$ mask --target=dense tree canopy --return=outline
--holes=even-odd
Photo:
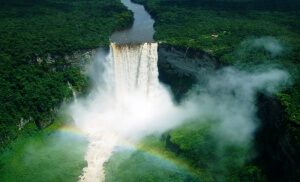
[[[18,128],[21,119],[30,121],[22,131],[26,131],[26,127],[34,124],[40,129],[46,126],[42,123],[48,123],[52,121],[55,114],[55,107],[58,107],[62,100],[72,95],[67,83],[71,83],[76,90],[82,88],[85,84],[85,79],[78,68],[70,66],[64,59],[56,60],[55,64],[49,64],[45,62],[40,63],[36,62],[38,57],[42,59],[46,58],[48,54],[62,55],[77,50],[109,45],[109,36],[113,31],[131,23],[133,14],[124,7],[119,0],[74,0],[70,1],[62,0],[0,0],[0,94],[0,146],[4,146],[6,142],[16,137],[21,133]]]
[[[236,67],[250,71],[256,69],[260,66],[266,68],[274,67],[286,70],[290,73],[292,85],[284,89],[281,93],[277,93],[277,97],[283,107],[282,131],[284,131],[292,150],[294,150],[294,154],[289,154],[293,162],[299,163],[300,139],[300,80],[299,76],[300,64],[300,31],[299,16],[300,2],[296,0],[187,0],[132,0],[135,2],[143,4],[156,21],[155,26],[156,32],[154,36],[156,40],[168,44],[193,48],[205,51],[224,63],[233,65]],[[257,41],[263,41],[265,43],[271,40],[281,46],[282,50],[280,54],[275,54],[267,50],[262,46],[257,46]],[[297,178],[299,175],[299,167],[284,168],[291,174],[287,176]],[[279,139],[274,136],[270,132],[268,137],[273,138],[277,143]],[[276,144],[269,148],[270,152],[282,149],[275,149]],[[272,168],[272,163],[270,166],[264,168]],[[271,171],[270,176],[273,175]]]
[[[174,45],[189,47],[206,51],[220,60],[227,63],[241,65],[247,68],[261,64],[274,64],[277,66],[288,70],[292,76],[293,86],[278,95],[285,108],[287,119],[300,125],[300,105],[298,104],[300,101],[300,83],[299,74],[300,66],[299,62],[300,58],[299,16],[300,5],[299,1],[291,0],[286,1],[280,0],[275,1],[263,0],[194,0],[190,1],[178,0],[173,1],[167,0],[132,0],[135,2],[144,4],[156,21],[155,27],[156,31],[154,36],[156,40],[169,44]],[[247,54],[241,55],[239,49],[242,47],[249,50],[249,46],[255,38],[260,38],[263,37],[272,37],[280,41],[284,48],[283,54],[276,56],[271,55],[259,48],[253,49]],[[218,35],[214,38],[212,35]]]

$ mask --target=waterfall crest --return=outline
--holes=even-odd
[[[159,86],[158,73],[157,62],[158,58],[157,53],[157,43],[149,43],[120,45],[112,43],[111,46],[112,58],[113,60],[114,74],[115,92],[117,97],[123,97],[134,92],[138,92],[147,96],[151,96],[155,93]]]
[[[79,100],[71,106],[71,113],[77,126],[87,134],[90,143],[85,158],[89,165],[83,169],[83,173],[80,177],[80,181],[84,182],[105,181],[105,173],[103,165],[110,157],[115,147],[124,141],[129,141],[133,142],[139,138],[146,135],[160,130],[164,130],[173,124],[162,123],[162,118],[166,118],[166,115],[173,113],[175,108],[168,92],[159,82],[158,77],[158,69],[157,64],[158,58],[157,51],[158,43],[123,44],[123,45],[111,43],[110,48],[110,54],[103,59],[102,57],[94,61],[102,62],[104,66],[100,69],[96,67],[92,69],[97,72],[94,81],[97,86],[85,100]],[[174,121],[176,116],[174,114],[174,120],[169,121]]]

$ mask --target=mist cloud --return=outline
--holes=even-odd
[[[274,56],[281,54],[284,49],[281,44],[279,40],[275,38],[271,37],[261,37],[263,38],[258,38],[254,40],[254,42],[253,46],[256,47],[262,47],[267,51],[268,51]]]
[[[216,72],[208,78],[208,82],[206,84],[197,86],[192,90],[184,103],[189,110],[197,111],[196,115],[200,118],[212,118],[218,121],[218,125],[214,127],[212,132],[220,138],[223,142],[227,142],[241,144],[245,144],[250,142],[253,136],[253,133],[258,125],[256,114],[256,97],[258,92],[269,94],[271,94],[278,90],[282,84],[288,84],[289,76],[285,71],[279,70],[267,70],[263,72],[253,72],[251,73],[237,70],[231,67],[227,67]]]
[[[210,132],[218,141],[219,148],[229,145],[251,145],[254,133],[259,124],[256,114],[257,110],[256,103],[257,93],[273,94],[278,91],[284,85],[289,84],[289,74],[283,70],[261,67],[257,67],[256,71],[241,71],[233,66],[214,71],[210,70],[209,75],[198,84],[191,89],[186,97],[178,105],[172,101],[172,94],[159,83],[155,86],[156,90],[151,90],[151,97],[137,89],[124,93],[122,89],[122,96],[116,97],[116,88],[114,74],[114,68],[115,64],[125,64],[124,62],[113,62],[111,55],[102,51],[96,56],[95,60],[91,64],[89,73],[94,83],[94,87],[89,95],[85,98],[78,99],[78,102],[72,104],[69,111],[74,119],[77,127],[81,128],[88,135],[90,143],[86,157],[90,164],[93,160],[98,161],[96,165],[85,169],[85,174],[93,173],[94,175],[91,179],[98,179],[104,172],[100,165],[109,159],[114,148],[119,142],[126,141],[135,142],[152,133],[162,133],[178,126],[193,119],[198,118],[199,122],[216,122]],[[254,40],[248,48],[260,47],[268,51],[273,55],[277,55],[281,53],[283,49],[278,40],[269,37]],[[127,52],[124,59],[136,59],[127,55],[142,54],[137,56],[140,60],[144,55],[144,58],[151,59],[156,56],[150,45],[142,45],[152,50],[139,53],[137,47],[129,48],[123,48],[119,46],[115,46],[115,51],[119,54],[123,51],[137,51],[135,52]],[[152,75],[156,76],[156,73],[149,73],[149,71],[155,72],[158,67],[144,70],[143,74]],[[131,74],[127,69],[131,69],[136,67],[131,65],[128,68],[119,70]],[[84,181],[90,175],[85,175],[80,178]],[[126,86],[122,77],[121,76],[119,81]],[[143,53],[150,53],[154,55],[148,56]],[[126,60],[126,64],[131,64],[130,60]],[[123,55],[117,55],[119,60]],[[244,162],[243,156],[240,163]],[[139,70],[144,68],[138,67]]]

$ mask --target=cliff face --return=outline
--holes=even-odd
[[[59,66],[62,66],[66,68],[73,67],[79,67],[82,71],[84,74],[86,71],[86,69],[88,64],[92,58],[93,58],[97,51],[97,49],[88,49],[84,50],[79,50],[72,53],[64,54],[48,54],[47,56],[41,57],[37,57],[35,61],[39,63],[40,65],[42,62],[46,62],[48,64],[52,65],[54,70]],[[64,64],[59,65],[58,62],[64,62]]]
[[[278,100],[273,96],[271,96],[260,94],[257,101],[258,109],[257,115],[260,120],[260,126],[256,133],[255,140],[255,145],[258,155],[255,161],[260,165],[267,175],[270,181],[296,181],[300,174],[299,167],[299,156],[296,155],[299,154],[299,147],[297,147],[297,143],[293,140],[293,133],[292,129],[297,129],[298,127],[290,126],[289,121],[285,117],[283,112],[283,108]]]
[[[88,49],[86,50],[79,50],[72,53],[60,54],[49,54],[45,56],[41,57],[37,57],[34,59],[30,60],[29,64],[36,64],[36,63],[40,64],[44,63],[48,64],[51,68],[52,72],[54,72],[58,69],[60,69],[67,70],[75,67],[80,69],[81,74],[86,74],[88,64],[95,55],[97,51],[97,49]],[[53,123],[55,116],[58,111],[58,107],[56,107],[51,110],[50,114],[44,117],[40,120],[39,121],[33,120],[30,116],[29,119],[24,118],[20,118],[18,130],[20,131],[24,129],[26,129],[26,125],[34,123],[38,128],[38,129],[42,129],[47,127]],[[67,81],[66,83],[70,89],[73,89],[71,84]]]
[[[287,119],[282,106],[275,96],[259,94],[256,101],[258,106],[257,116],[259,119],[259,127],[255,135],[255,148],[257,155],[253,162],[260,167],[267,176],[269,181],[295,181],[300,176],[299,159],[299,145],[297,142],[297,138],[299,131],[299,127],[294,124]],[[176,100],[179,101],[194,84],[204,82],[207,75],[212,74],[213,71],[224,66],[206,53],[186,48],[166,45],[160,45],[158,51],[158,57],[159,77],[160,81],[170,86]],[[168,139],[167,140],[168,145],[175,153],[180,153],[179,147]]]
[[[172,46],[164,44],[160,44],[158,48],[158,61],[159,77],[160,81],[170,86],[176,100],[179,101],[185,94],[195,83],[205,81],[206,77],[213,72],[213,70],[217,69],[221,65],[216,60],[207,53],[188,48]]]

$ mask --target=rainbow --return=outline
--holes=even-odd
[[[86,133],[82,131],[82,130],[77,127],[73,126],[64,126],[60,128],[59,127],[58,132],[66,133],[69,134],[76,135],[84,137],[86,137]]]
[[[138,144],[131,142],[127,140],[121,140],[120,139],[119,144],[129,148],[132,149],[144,152],[146,154],[154,157],[160,160],[173,165],[183,170],[189,174],[190,175],[195,177],[204,176],[198,171],[197,171],[193,168],[185,161],[181,159],[180,159],[173,153],[172,152],[159,149],[150,147],[143,144]],[[74,126],[63,126],[57,131],[60,132],[87,138],[87,134],[80,129]]]

